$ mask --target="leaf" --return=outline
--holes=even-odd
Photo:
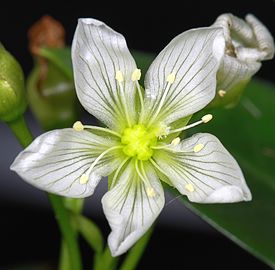
[[[61,70],[68,79],[73,80],[72,64],[71,57],[71,52],[70,48],[47,48],[45,47],[40,49],[39,54],[49,60]]]
[[[250,202],[234,204],[210,205],[202,205],[189,202],[183,198],[183,202],[200,216],[222,233],[242,247],[274,268],[275,268],[275,206],[275,116],[275,86],[266,82],[254,79],[249,83],[239,104],[235,108],[228,110],[221,108],[210,111],[214,115],[214,119],[206,125],[200,125],[199,127],[192,129],[192,133],[201,132],[208,132],[216,135],[237,160],[244,172],[248,184],[252,192],[253,200]],[[138,65],[144,71],[148,68],[148,64],[154,59],[152,54],[135,54]],[[192,118],[191,122],[196,121]]]
[[[275,213],[274,209],[275,203],[275,125],[274,117],[275,95],[275,86],[263,81],[253,80],[248,86],[238,106],[231,110],[221,109],[213,111],[214,116],[214,120],[208,124],[192,130],[192,132],[208,132],[217,136],[240,164],[252,193],[253,198],[252,202],[224,205],[206,205],[192,204],[184,200],[185,203],[198,214],[232,240],[271,266],[275,268],[275,254],[274,250],[275,236]]]

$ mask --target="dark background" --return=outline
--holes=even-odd
[[[67,44],[71,43],[78,17],[93,17],[103,21],[125,36],[130,49],[136,49],[144,51],[157,53],[176,35],[188,29],[212,24],[216,17],[222,13],[229,12],[242,18],[248,13],[254,13],[270,30],[275,36],[275,1],[271,0],[253,1],[182,1],[178,3],[174,1],[151,2],[131,1],[126,2],[114,1],[110,4],[106,1],[44,1],[12,1],[2,0],[0,10],[0,40],[3,44],[19,61],[22,65],[26,74],[30,71],[32,64],[32,59],[28,51],[27,32],[30,26],[44,14],[49,14],[62,23],[67,31]],[[205,229],[201,231],[186,229],[171,224],[167,226],[158,225],[151,242],[140,265],[139,269],[195,269],[207,268],[229,270],[239,268],[268,270],[270,268],[212,229],[207,224],[203,225]],[[29,202],[9,200],[5,197],[0,197],[0,204],[1,217],[0,222],[0,243],[1,247],[0,258],[0,269],[7,270],[9,265],[19,264],[34,261],[56,263],[58,255],[58,233],[53,216],[48,208],[37,208]],[[275,82],[274,69],[274,61],[269,61],[264,64],[257,76]],[[94,217],[107,235],[109,231],[108,225],[100,215]],[[89,267],[92,258],[87,247],[82,243],[86,263]],[[4,159],[4,153],[0,152],[0,158]],[[8,181],[1,177],[0,181]],[[1,139],[0,146],[5,142]],[[174,207],[170,207],[171,212]]]

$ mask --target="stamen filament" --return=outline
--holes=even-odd
[[[137,80],[135,83],[136,83],[136,86],[138,90],[139,100],[140,100],[141,110],[140,114],[141,116],[144,110],[144,106],[143,102],[144,104],[142,92],[139,84]]]
[[[202,119],[198,121],[189,125],[185,126],[184,127],[173,130],[170,130],[169,134],[171,134],[183,131],[196,126],[200,124],[210,122],[208,121],[212,120],[213,116],[210,114],[208,114],[204,116],[201,118]]]
[[[149,160],[153,166],[166,176],[167,176],[167,172],[166,174],[165,171],[161,169],[161,168],[151,157]]]
[[[114,131],[107,128],[99,127],[97,126],[85,125],[83,126],[85,129],[89,129],[103,131],[109,133],[120,138],[121,138],[121,134],[118,133]]]
[[[114,176],[112,180],[111,187],[112,188],[115,184],[118,176],[122,168],[125,164],[131,157],[126,157],[128,158],[125,158],[117,169]]]
[[[94,161],[91,165],[89,169],[81,176],[80,181],[80,182],[84,183],[88,181],[89,177],[90,174],[94,167],[95,167],[102,157],[103,157],[108,153],[111,151],[122,148],[124,147],[120,145],[118,146],[114,146],[106,150],[99,155]],[[84,178],[85,180],[85,181],[83,180]]]
[[[138,162],[140,160],[136,159],[135,162],[135,167],[138,174],[140,178],[141,178],[145,185],[148,185],[146,186],[151,187],[149,179],[146,177],[146,175],[143,176],[139,169]],[[142,160],[141,163],[142,165]]]
[[[150,126],[154,121],[157,117],[162,108],[163,104],[165,101],[167,95],[172,84],[172,82],[168,81],[167,80],[167,84],[164,91],[163,96],[162,96],[157,108],[156,112],[154,112],[154,114],[152,118],[150,120],[148,124],[148,127],[150,127]]]
[[[131,121],[129,117],[127,103],[125,95],[123,88],[122,82],[118,82],[118,84],[119,86],[122,99],[122,103],[124,104],[122,104],[124,108],[126,119],[129,126],[130,127],[132,126]]]

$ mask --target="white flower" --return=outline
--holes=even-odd
[[[222,145],[217,138],[209,134],[198,134],[181,142],[177,136],[181,131],[198,124],[208,122],[213,116],[205,115],[202,120],[188,126],[186,125],[192,114],[206,106],[215,95],[217,69],[224,50],[224,41],[221,28],[203,28],[187,31],[173,39],[154,61],[147,72],[145,80],[145,92],[139,84],[141,72],[137,67],[127,47],[124,37],[101,22],[93,19],[80,19],[76,31],[72,48],[72,57],[77,95],[84,108],[105,124],[107,128],[83,125],[77,121],[73,128],[51,131],[40,136],[16,158],[11,168],[19,174],[24,180],[41,189],[64,196],[79,198],[91,196],[102,176],[110,176],[112,186],[102,199],[103,208],[112,230],[108,240],[113,257],[124,253],[142,236],[155,220],[164,206],[164,192],[159,178],[177,188],[181,194],[186,195],[192,202],[207,203],[247,201],[251,199],[251,195],[238,164]]]
[[[253,75],[261,68],[261,61],[272,59],[274,55],[274,41],[269,31],[257,18],[250,14],[245,17],[245,21],[231,14],[223,14],[218,17],[212,27],[222,27],[224,32],[225,40],[226,44],[224,57],[223,58],[217,76],[217,87],[218,93],[222,98],[228,91],[232,91],[240,92]],[[236,89],[237,86],[240,89]]]

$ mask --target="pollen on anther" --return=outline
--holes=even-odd
[[[198,144],[194,146],[193,151],[196,153],[200,151],[204,148],[204,144]]]
[[[122,71],[118,70],[117,72],[116,70],[116,74],[115,78],[119,83],[120,81],[120,83],[124,81],[124,77]]]
[[[148,187],[146,191],[147,191],[147,195],[152,198],[153,197],[157,196],[156,195],[155,191],[152,187]]]
[[[227,92],[223,90],[219,90],[218,93],[218,94],[220,97],[224,97],[226,93]]]
[[[190,192],[194,192],[195,190],[194,186],[190,183],[189,183],[185,185],[185,189]]]
[[[204,116],[200,119],[204,122],[202,123],[206,123],[212,120],[213,119],[213,115],[212,114],[208,114]]]
[[[166,81],[171,84],[175,81],[175,75],[176,77],[175,73],[170,73],[167,77]]]
[[[80,131],[84,130],[84,126],[83,125],[80,121],[76,121],[73,126],[73,129],[76,131]]]
[[[176,138],[172,140],[171,145],[175,146],[179,144],[180,143],[180,139],[181,138],[177,137]]]
[[[132,74],[131,79],[134,83],[134,81],[139,81],[141,77],[141,70],[139,69],[135,69]]]
[[[87,183],[89,179],[88,175],[84,174],[80,177],[80,184],[86,184]]]

